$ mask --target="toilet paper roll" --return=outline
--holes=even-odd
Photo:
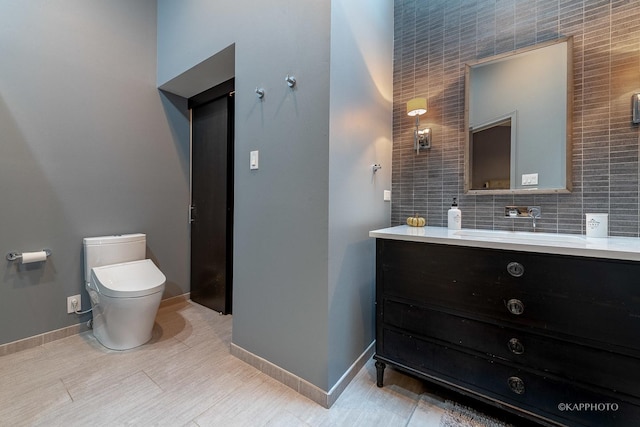
[[[22,259],[21,263],[24,264],[44,261],[47,259],[47,255],[45,251],[41,251],[37,252],[24,252],[22,255]]]

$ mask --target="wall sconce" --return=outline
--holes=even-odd
[[[633,124],[640,124],[640,93],[635,93],[632,98],[632,110]]]
[[[417,147],[424,149],[428,149],[431,148],[431,129],[429,128],[424,128],[426,129],[418,130],[416,131],[417,135]]]
[[[421,149],[427,149],[431,147],[431,129],[427,128],[420,130],[419,127],[419,117],[427,112],[427,98],[413,98],[407,102],[407,116],[416,117],[416,123],[414,133],[414,146],[417,155]]]

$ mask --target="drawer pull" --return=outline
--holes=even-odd
[[[508,383],[510,390],[516,394],[521,395],[525,393],[525,387],[524,382],[521,378],[513,376],[508,378]]]
[[[509,312],[515,315],[521,315],[524,311],[524,305],[521,300],[515,299],[510,299],[507,303],[507,308]]]
[[[509,340],[508,345],[509,350],[513,353],[517,355],[522,355],[525,351],[524,345],[517,338],[513,338]]]
[[[523,276],[524,272],[524,266],[521,264],[517,262],[510,262],[507,266],[507,270],[510,275],[514,277],[519,277]]]

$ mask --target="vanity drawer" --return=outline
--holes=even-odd
[[[452,311],[487,320],[508,322],[515,327],[536,328],[603,342],[640,351],[640,283],[635,283],[640,277],[640,263],[568,257],[431,244],[378,239],[377,301],[384,297],[397,297],[446,311]],[[524,274],[516,278],[507,271],[507,264],[517,261],[524,269]],[[512,314],[517,309],[523,310],[521,314]]]
[[[621,308],[640,316],[640,262],[511,251],[436,244],[377,239],[378,249],[377,259],[381,260],[379,271],[385,293],[407,295],[407,291],[419,298],[423,287],[437,287],[444,293],[466,288],[472,291],[476,288],[483,289],[489,293],[499,289],[518,290],[526,294],[541,295],[588,301],[596,304]]]
[[[486,357],[493,357],[541,371],[552,373],[564,378],[621,392],[640,398],[640,359],[544,336],[513,328],[477,321],[451,314],[389,299],[384,299],[381,316],[383,324],[380,324],[378,330],[384,330],[384,326],[393,326],[409,333],[458,346],[463,347]],[[378,337],[377,343],[385,341]]]
[[[499,282],[511,288],[517,288],[528,294],[535,294],[588,302],[597,305],[616,308],[640,315],[640,262],[606,259],[510,251],[495,251],[494,255],[496,266],[495,274]],[[513,276],[517,269],[521,275]]]
[[[453,385],[479,394],[487,398],[515,406],[523,410],[560,423],[574,425],[630,426],[635,424],[640,417],[640,407],[635,405],[623,396],[612,393],[606,394],[560,380],[550,375],[542,375],[504,363],[465,353],[461,351],[385,327],[382,331],[383,344],[375,356],[383,361],[390,360],[392,364],[407,369],[428,379],[435,379],[447,385]],[[588,404],[587,409],[574,406],[580,404]]]

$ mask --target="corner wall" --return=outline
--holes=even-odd
[[[327,313],[327,296],[329,124],[329,49],[330,5],[325,1],[297,2],[282,0],[259,2],[246,0],[227,2],[158,0],[158,85],[162,85],[231,45],[235,45],[235,138],[233,340],[234,344],[326,390],[328,386],[326,357],[328,336]],[[259,170],[249,170],[249,152],[259,150]],[[287,74],[294,75],[299,83],[292,91],[284,81]],[[256,97],[255,87],[263,87],[266,93],[263,102]]]
[[[230,45],[235,45],[236,102],[233,345],[238,353],[250,353],[328,392],[373,341],[375,253],[367,231],[389,225],[390,205],[382,201],[384,189],[390,189],[392,6],[391,1],[359,2],[333,1],[298,2],[279,0],[266,2],[240,1],[225,4],[202,1],[182,2],[159,0],[158,85],[164,85]],[[260,170],[249,171],[249,151],[260,151]],[[288,73],[298,78],[297,88],[290,90],[284,81]],[[257,86],[265,89],[264,101],[258,100],[254,91]],[[382,162],[383,169],[374,177],[370,166]]]
[[[390,222],[391,204],[383,200],[384,190],[391,190],[391,154],[392,108],[393,2],[389,0],[333,0],[331,12],[331,53],[329,195],[329,310],[328,317],[329,331],[328,362],[329,387],[335,385],[350,366],[375,339],[375,239],[367,237],[370,230],[387,227]],[[374,174],[372,164],[378,164],[383,167]]]

